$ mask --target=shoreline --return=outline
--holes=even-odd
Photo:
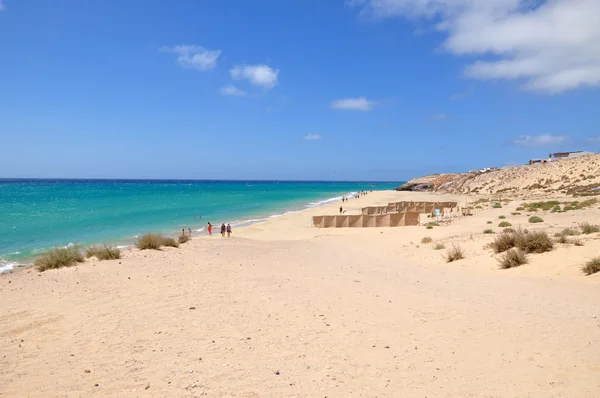
[[[302,207],[292,206],[280,210],[283,212],[270,213],[263,217],[258,215],[253,218],[230,221],[232,227],[239,228],[245,228],[258,223],[266,222],[272,219],[284,216],[288,214],[300,213],[341,201],[342,197],[346,197],[354,195],[358,192],[350,192],[348,193],[324,199],[317,197],[309,202],[303,202]],[[0,267],[0,275],[9,274],[32,267],[34,264],[33,260],[38,256],[51,249],[51,247],[44,249],[36,249],[36,254],[31,256],[26,257],[21,260],[2,260],[7,262]],[[128,238],[98,242],[81,245],[83,247],[99,245],[105,245],[113,246],[122,251],[129,250],[135,246],[134,242],[138,235]],[[194,237],[194,232],[199,233],[203,234],[195,237],[203,237],[207,236],[206,227],[192,228],[192,237]],[[181,230],[176,232],[158,231],[147,231],[165,234],[168,236],[177,237]],[[57,247],[67,247],[77,245],[79,243],[70,243],[64,246],[54,246]],[[29,179],[15,179],[18,180],[31,180]],[[86,181],[84,180],[72,180],[75,181]],[[97,180],[100,181],[111,181],[109,180]],[[142,182],[147,180],[138,180]]]

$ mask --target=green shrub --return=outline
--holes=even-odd
[[[179,244],[182,244],[187,242],[192,239],[191,238],[189,235],[180,235],[178,239]]]
[[[521,215],[521,213],[519,212],[512,212],[511,215],[516,216]]]
[[[440,243],[436,243],[438,244],[434,245],[433,249],[436,250],[441,250],[445,248],[445,245]]]
[[[429,237],[426,237],[422,238],[421,243],[423,244],[427,244],[432,242],[433,241],[431,237],[427,236]]]
[[[512,224],[506,221],[500,222],[498,226],[502,228],[511,227],[512,225]]]
[[[445,257],[444,257],[447,263],[453,262],[465,258],[463,250],[457,245],[453,245],[452,249],[448,249],[446,254]]]
[[[531,212],[541,210],[545,211],[550,210],[555,207],[560,205],[560,202],[556,201],[548,201],[544,202],[522,203],[523,208],[522,210],[530,211]],[[518,212],[519,208],[517,208]]]
[[[486,229],[482,232],[485,234],[492,234],[495,232],[491,229]]]
[[[523,207],[518,207],[517,206],[516,211],[523,211],[526,209]]]
[[[433,229],[433,226],[429,225],[425,228],[428,229]]]
[[[430,222],[426,224],[428,225],[426,226],[436,227],[441,225],[437,222]]]
[[[487,224],[491,224],[494,222],[491,221],[487,221]]]
[[[44,271],[50,269],[54,269],[72,266],[84,262],[84,257],[79,247],[77,246],[68,246],[70,247],[59,248],[55,248],[43,254],[35,260],[35,266],[38,271]]]
[[[588,222],[583,222],[579,224],[580,229],[581,229],[583,234],[589,234],[593,233],[600,232],[600,227],[596,225],[589,224]]]
[[[503,215],[502,215],[497,218],[501,219],[505,219],[507,218]]]
[[[115,247],[105,245],[102,247],[98,247],[94,246],[86,248],[86,257],[89,258],[95,256],[99,260],[106,260],[121,259],[121,253],[119,249]]]
[[[502,208],[502,205],[500,203],[496,203],[491,207],[494,208]]]
[[[540,217],[537,216],[533,216],[528,219],[529,223],[540,223],[545,221]]]
[[[582,271],[587,275],[591,275],[595,273],[600,272],[600,257],[596,257],[591,259],[582,267]]]
[[[504,255],[500,257],[499,261],[501,269],[507,269],[517,267],[521,265],[526,264],[528,261],[526,254],[522,250],[518,248],[514,248],[506,251]]]

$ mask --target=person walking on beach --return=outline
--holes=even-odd
[[[343,208],[341,205],[339,210],[340,212],[340,216],[343,212]]]
[[[208,227],[207,227],[209,235],[212,235],[212,225],[209,221],[208,223]]]
[[[226,230],[228,238],[229,237],[231,237],[231,235],[232,229],[230,224],[227,224]]]
[[[224,223],[221,226],[221,233],[222,237],[225,237],[226,227]]]

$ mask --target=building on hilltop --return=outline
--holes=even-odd
[[[555,160],[563,159],[568,158],[572,158],[582,156],[592,155],[595,153],[583,151],[573,151],[571,152],[559,152],[550,154],[549,157],[550,159]]]

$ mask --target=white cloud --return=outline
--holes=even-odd
[[[201,70],[206,70],[213,69],[216,65],[217,61],[221,54],[221,50],[208,50],[200,46],[194,45],[179,45],[171,47],[165,47],[161,50],[177,54],[177,61],[180,66],[187,68],[191,68]]]
[[[349,98],[337,100],[331,102],[331,107],[335,109],[353,110],[366,111],[370,111],[374,106],[377,102],[367,100],[365,97],[360,97],[358,98]]]
[[[547,134],[544,135],[532,136],[522,136],[517,139],[513,141],[513,144],[526,147],[537,147],[557,145],[563,143],[568,138],[564,136],[559,136]]]
[[[222,95],[233,96],[246,96],[247,94],[246,92],[232,85],[228,85],[221,88],[220,91]]]
[[[525,89],[547,93],[557,93],[586,86],[600,86],[600,4],[597,0],[371,0],[365,0],[360,14],[378,18],[404,17],[409,19],[431,21],[437,30],[447,34],[443,47],[452,54],[459,55],[477,56],[481,58],[466,66],[465,75],[478,79],[497,79],[516,80],[522,83]]]
[[[258,65],[239,65],[229,70],[233,79],[240,80],[244,79],[249,81],[252,85],[260,86],[267,90],[271,89],[278,84],[278,79],[279,69],[274,69],[269,66],[264,64]]]
[[[435,114],[430,117],[434,120],[444,120],[448,118],[448,115],[444,114]]]
[[[318,134],[309,134],[305,136],[302,138],[305,140],[313,141],[316,140],[320,140],[323,138]]]

